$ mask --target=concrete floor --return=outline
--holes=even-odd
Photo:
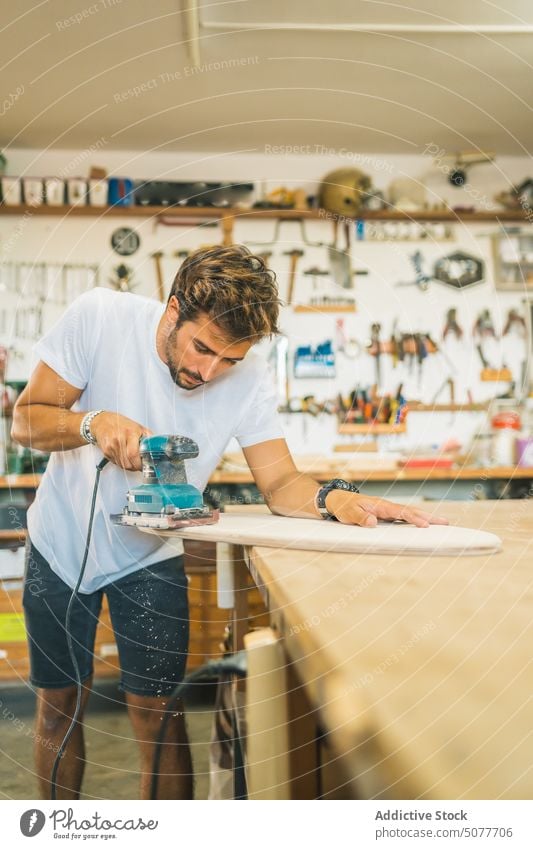
[[[139,781],[137,747],[121,696],[114,682],[96,682],[85,714],[86,765],[82,798],[117,799],[139,799]],[[0,798],[17,799],[38,799],[37,784],[33,769],[32,735],[34,698],[31,689],[20,687],[5,687],[0,689]],[[208,763],[215,688],[210,685],[203,685],[199,694],[187,702],[187,721],[195,774],[195,799],[206,799],[209,785]]]

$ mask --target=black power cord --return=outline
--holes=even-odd
[[[101,472],[110,461],[104,457],[96,467],[96,474],[92,497],[84,554],[77,582],[69,600],[65,618],[65,628],[69,653],[75,672],[77,695],[75,708],[72,719],[55,758],[50,779],[52,800],[57,800],[57,776],[60,763],[79,718],[82,696],[82,683],[70,628],[70,623],[73,606],[83,579],[88,558],[92,533],[96,500]],[[156,799],[158,784],[158,773],[161,756],[161,751],[169,719],[172,713],[174,706],[183,695],[189,686],[203,680],[212,680],[222,675],[234,674],[242,677],[246,677],[246,653],[242,651],[219,660],[213,660],[189,674],[175,689],[170,696],[167,711],[164,716],[154,752],[150,799]]]
[[[75,672],[77,691],[76,705],[71,722],[57,753],[53,766],[51,776],[51,800],[57,800],[57,775],[60,762],[63,757],[70,738],[77,724],[81,707],[82,693],[82,683],[79,668],[75,654],[73,641],[70,629],[70,622],[73,606],[83,579],[89,553],[97,494],[101,472],[108,463],[109,459],[105,458],[96,466],[96,474],[92,498],[88,527],[85,549],[81,567],[77,583],[71,595],[67,608],[65,619],[65,628],[69,653]]]
[[[195,670],[185,677],[183,681],[178,684],[170,696],[160,729],[154,752],[152,766],[152,775],[150,789],[150,800],[156,800],[157,796],[160,764],[162,748],[169,719],[179,700],[185,693],[190,686],[201,681],[212,680],[219,677],[233,674],[243,678],[247,675],[246,653],[244,650],[218,660],[212,660]]]

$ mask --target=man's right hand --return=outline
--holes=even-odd
[[[70,450],[87,445],[80,433],[80,426],[84,413],[70,410],[84,391],[68,383],[55,371],[44,362],[39,361],[17,401],[14,408],[11,432],[12,439],[19,444],[46,452]],[[153,435],[152,431],[136,422],[115,412],[102,412],[91,421],[91,431],[105,457],[126,470],[137,471],[141,469],[139,450],[139,438],[144,435]]]
[[[131,471],[141,471],[142,465],[139,450],[139,443],[142,436],[154,435],[151,430],[128,418],[117,413],[109,412],[102,412],[92,420],[90,428],[92,434],[96,440],[99,448],[107,459],[126,470]]]

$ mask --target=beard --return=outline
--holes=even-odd
[[[175,384],[184,390],[191,391],[205,384],[200,375],[183,367],[179,367],[173,362],[172,353],[175,348],[175,342],[177,331],[175,328],[169,336],[167,340],[165,353],[167,360],[167,365],[171,378]]]

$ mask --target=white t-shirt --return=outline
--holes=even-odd
[[[188,392],[175,384],[156,350],[156,329],[165,307],[159,301],[97,287],[75,300],[55,326],[34,347],[35,355],[73,386],[84,390],[73,410],[84,411],[100,409],[121,413],[158,434],[175,434],[193,438],[199,446],[199,457],[185,462],[189,481],[202,492],[232,436],[244,447],[282,437],[275,392],[264,361],[253,348],[243,360],[210,383]],[[97,463],[103,458],[97,446],[87,445],[76,449],[53,452],[28,515],[28,530],[32,542],[54,570],[71,588],[76,585],[84,550]],[[114,526],[108,516],[123,511],[127,490],[142,482],[141,473],[125,471],[110,462],[101,473],[89,556],[81,591],[88,594],[142,567],[179,554],[184,548],[179,540],[170,542],[130,527]]]

